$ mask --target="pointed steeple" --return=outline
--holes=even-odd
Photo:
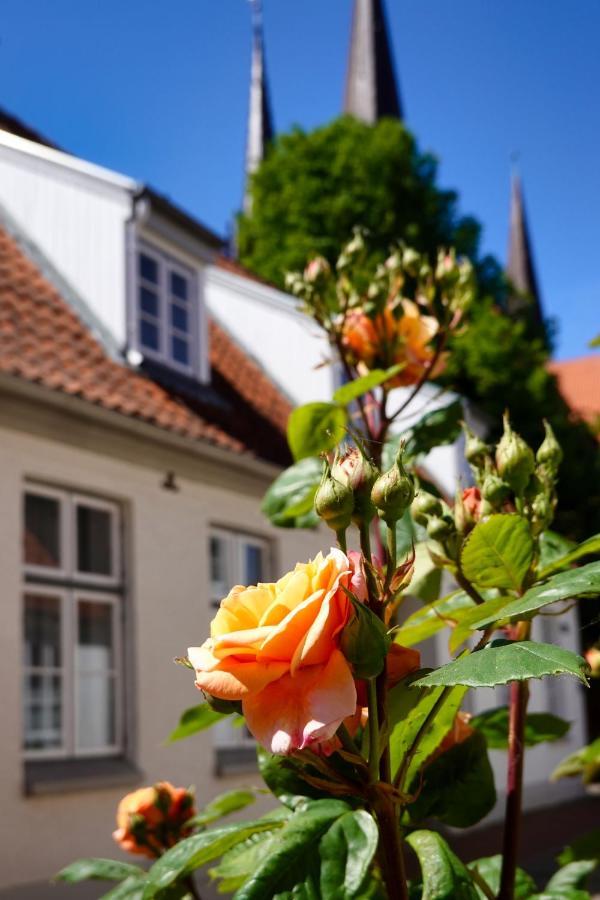
[[[250,0],[252,11],[252,48],[250,90],[246,153],[246,180],[244,202],[244,209],[248,210],[250,203],[248,188],[249,177],[257,168],[265,155],[267,147],[274,134],[273,124],[265,66],[262,12],[261,0]]]
[[[385,13],[382,0],[354,0],[351,40],[344,99],[344,112],[373,125],[382,117],[403,118],[402,104],[395,72]]]
[[[530,311],[532,323],[543,325],[543,316],[539,288],[534,264],[532,248],[527,219],[521,180],[517,172],[512,173],[509,236],[506,275],[513,290],[507,297],[507,311],[511,314],[519,314],[526,310]]]

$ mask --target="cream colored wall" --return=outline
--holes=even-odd
[[[200,701],[191,673],[173,664],[173,657],[205,638],[211,616],[207,599],[207,535],[211,523],[252,531],[273,540],[275,574],[282,573],[300,559],[307,558],[322,546],[317,534],[273,530],[259,512],[259,503],[269,478],[243,472],[239,459],[222,453],[222,464],[169,449],[20,400],[0,398],[0,579],[3,589],[3,613],[0,634],[0,681],[2,687],[2,721],[0,743],[0,794],[2,801],[0,848],[0,887],[48,878],[64,864],[81,855],[120,855],[110,838],[116,805],[125,788],[69,793],[44,797],[25,797],[22,792],[20,669],[21,665],[20,550],[21,496],[26,477],[115,499],[122,503],[126,518],[128,587],[127,600],[134,639],[130,647],[136,708],[133,726],[137,749],[133,757],[144,774],[144,783],[165,778],[179,784],[195,784],[200,801],[249,778],[213,778],[213,757],[210,733],[167,747],[163,742],[184,708]],[[159,486],[168,468],[176,472],[180,493],[169,493]]]

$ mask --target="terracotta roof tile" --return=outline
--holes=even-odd
[[[600,416],[600,353],[570,360],[549,363],[549,370],[557,377],[559,388],[566,402],[579,417],[591,423],[595,422]]]
[[[290,410],[289,403],[263,371],[215,321],[210,322],[212,384],[219,402],[165,387],[141,371],[135,371],[113,359],[95,338],[70,305],[64,300],[12,237],[0,227],[0,372],[13,375],[84,400],[192,439],[208,441],[217,446],[240,453],[248,452],[276,463],[287,464],[289,459],[285,436],[285,426]]]

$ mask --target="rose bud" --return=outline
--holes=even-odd
[[[600,678],[600,647],[592,646],[583,654],[590,667],[591,672],[590,673],[591,677],[596,678]]]
[[[411,513],[415,521],[419,524],[426,526],[430,516],[441,516],[443,511],[442,505],[439,499],[425,490],[419,490],[411,506]]]
[[[354,507],[354,497],[353,492],[349,485],[333,477],[329,464],[325,462],[323,476],[314,500],[314,505],[317,515],[333,530],[338,534],[346,531],[350,524]]]
[[[486,443],[478,436],[471,431],[465,423],[463,423],[463,429],[465,440],[465,457],[472,466],[479,467],[483,466],[490,449]]]
[[[351,489],[353,497],[353,504],[352,521],[358,526],[370,523],[374,516],[376,511],[371,499],[372,488],[378,477],[379,473],[375,466],[361,453],[359,449],[354,447],[348,450],[342,458],[334,463],[332,470],[332,477]]]
[[[548,421],[544,420],[545,437],[536,454],[536,461],[541,465],[548,468],[553,476],[555,477],[563,457],[563,453],[561,448]]]
[[[414,479],[405,472],[402,462],[402,449],[400,449],[391,468],[376,480],[371,493],[371,499],[377,509],[379,517],[385,521],[388,526],[393,527],[413,501],[415,494]]]
[[[443,518],[439,516],[431,517],[427,524],[427,533],[430,538],[437,541],[442,542],[452,534],[453,530],[453,524],[447,518]]]
[[[481,496],[494,507],[499,507],[504,501],[510,493],[510,487],[498,475],[489,470],[484,477],[481,488]]]
[[[152,858],[160,856],[164,851],[175,844],[190,831],[188,822],[195,814],[193,793],[184,788],[176,788],[168,782],[160,782],[151,787],[142,788],[127,795],[120,801],[117,812],[117,829],[113,834],[114,840],[126,851],[135,854],[144,855]]]
[[[508,415],[504,414],[504,432],[496,449],[496,463],[498,472],[504,482],[508,484],[518,497],[522,496],[535,467],[534,453],[522,437],[512,430]]]

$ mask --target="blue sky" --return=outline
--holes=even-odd
[[[510,154],[518,151],[545,310],[559,321],[558,357],[567,358],[585,353],[587,340],[600,330],[600,53],[600,3],[596,0],[501,0],[386,0],[407,122],[422,146],[440,157],[440,184],[460,191],[462,211],[476,215],[484,225],[484,248],[504,259],[507,235]],[[3,4],[0,26],[0,104],[74,153],[151,183],[221,233],[241,197],[248,80],[250,38],[248,0],[173,0],[169,3],[123,0],[16,0]],[[340,110],[350,25],[351,0],[264,0],[268,66],[277,129],[285,130],[295,123],[309,129],[334,117]]]

